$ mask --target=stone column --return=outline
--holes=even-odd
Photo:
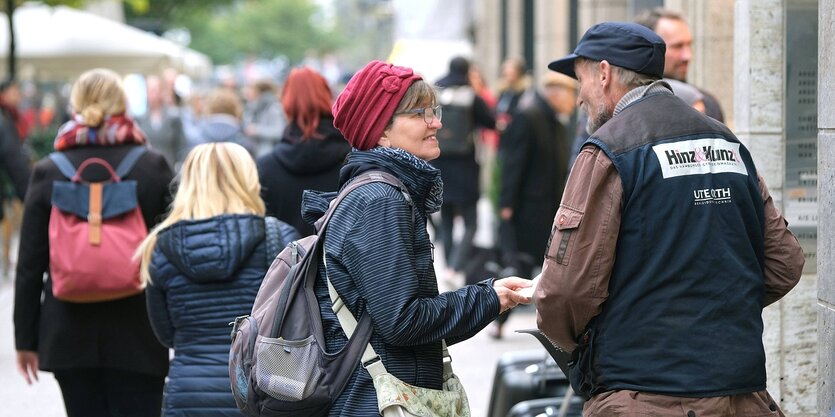
[[[735,14],[734,49],[734,100],[735,133],[750,149],[759,172],[765,179],[777,207],[782,208],[785,172],[786,146],[784,137],[785,75],[786,64],[783,46],[785,41],[784,0],[737,0]],[[814,417],[816,397],[815,388],[817,335],[815,320],[815,291],[817,283],[816,275],[804,275],[797,287],[782,300],[765,309],[763,315],[765,325],[764,340],[767,358],[768,390],[789,417]]]
[[[573,49],[574,45],[568,45],[569,39],[569,0],[536,0],[535,5],[535,11],[534,16],[536,25],[534,42],[536,62],[532,63],[532,74],[536,80],[541,80],[542,74],[548,71],[547,64],[554,60],[567,54]]]
[[[509,0],[507,3],[507,37],[508,41],[507,56],[502,58],[502,60],[508,57],[524,57],[524,13],[524,1],[519,1]],[[534,63],[528,63],[529,66]]]
[[[500,71],[500,65],[504,57],[501,56],[501,0],[484,0],[474,2],[474,11],[475,15],[474,22],[475,41],[473,61],[480,69],[488,85],[492,88],[496,86]]]
[[[835,206],[835,189],[832,185],[835,181],[835,45],[831,40],[835,35],[835,0],[819,0],[818,51],[818,171],[818,237],[817,244],[819,281],[818,286],[817,318],[818,340],[818,371],[817,392],[818,417],[830,417],[835,409],[835,348],[835,260],[832,255],[835,251],[835,216],[832,211]]]
[[[579,0],[579,30],[578,39],[583,35],[588,28],[595,24],[606,21],[629,21],[628,10],[628,0]]]

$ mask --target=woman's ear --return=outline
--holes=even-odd
[[[391,147],[391,142],[389,138],[387,137],[388,131],[389,130],[385,130],[382,136],[378,142],[378,146],[385,147]]]

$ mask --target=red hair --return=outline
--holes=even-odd
[[[282,100],[282,105],[288,119],[302,130],[302,138],[306,139],[314,136],[318,127],[321,117],[332,117],[331,104],[333,98],[331,90],[325,78],[316,71],[309,67],[299,67],[291,71],[283,87]]]

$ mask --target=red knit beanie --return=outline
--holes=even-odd
[[[397,107],[411,84],[423,78],[409,68],[389,64],[376,60],[369,63],[352,77],[341,94],[337,98],[332,107],[334,119],[334,125],[352,146],[360,150],[366,150],[376,146]]]

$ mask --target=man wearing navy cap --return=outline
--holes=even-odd
[[[538,311],[538,327],[561,348],[574,354],[569,374],[573,390],[588,399],[584,409],[585,416],[657,415],[662,416],[783,416],[777,404],[767,393],[761,315],[763,307],[780,299],[799,281],[804,261],[802,250],[774,203],[748,152],[727,127],[678,99],[663,80],[665,42],[650,29],[636,24],[606,22],[588,29],[573,53],[550,64],[549,68],[580,80],[578,103],[589,115],[587,129],[590,134],[572,168],[560,207],[556,214],[540,280],[533,299]]]

